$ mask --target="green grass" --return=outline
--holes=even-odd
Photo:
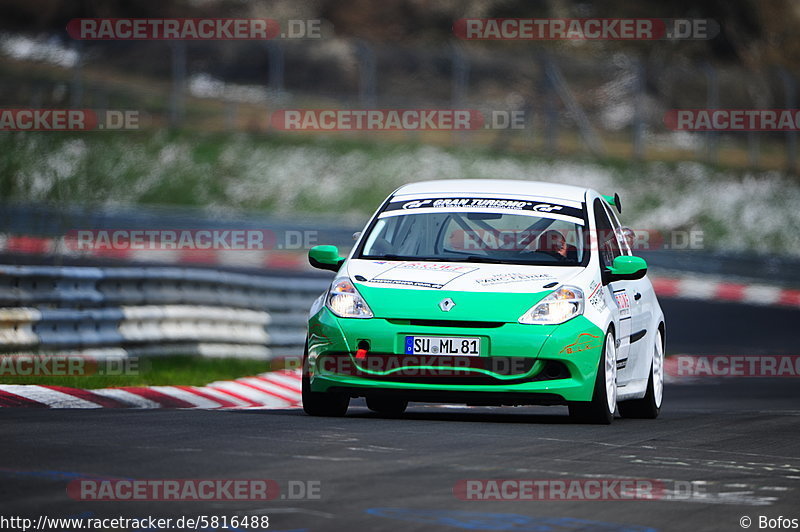
[[[100,361],[97,372],[87,375],[61,376],[9,376],[5,374],[0,375],[0,384],[22,384],[55,385],[87,389],[128,386],[177,385],[202,386],[217,380],[231,380],[272,370],[270,361],[246,359],[216,358],[204,358],[185,356],[168,356],[126,361],[127,366],[123,366],[118,362],[106,365]]]

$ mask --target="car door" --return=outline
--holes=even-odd
[[[634,290],[633,281],[619,280],[610,283],[604,287],[610,297],[611,304],[616,306],[616,325],[618,384],[624,384],[626,379],[624,370],[629,358],[632,327],[632,301],[634,301]],[[594,202],[594,212],[597,234],[597,248],[601,271],[611,267],[615,258],[624,254],[612,222],[612,218],[601,199],[597,198]]]
[[[646,346],[650,343],[647,334],[653,311],[654,293],[649,279],[644,278],[636,280],[626,281],[631,297],[629,301],[630,311],[630,322],[631,328],[629,353],[624,365],[619,368],[621,381],[627,381],[641,377],[649,372],[649,366],[644,368],[647,362],[648,354]],[[634,255],[624,236],[621,225],[612,209],[608,206],[604,205],[615,233],[622,255]]]

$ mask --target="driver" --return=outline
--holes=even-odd
[[[542,234],[539,238],[536,251],[548,254],[559,260],[566,260],[568,250],[566,238],[559,231],[550,229],[542,233]]]

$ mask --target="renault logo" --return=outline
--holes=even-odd
[[[449,297],[444,299],[439,303],[439,307],[442,311],[446,312],[449,312],[455,305],[454,301],[450,298]]]

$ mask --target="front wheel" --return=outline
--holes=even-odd
[[[303,360],[302,391],[302,404],[304,411],[308,414],[313,416],[334,417],[340,417],[345,415],[349,406],[350,398],[347,394],[328,392],[315,392],[311,391],[307,342]]]
[[[664,351],[662,334],[659,329],[656,334],[652,363],[645,396],[641,399],[619,402],[619,409],[620,415],[625,418],[654,419],[659,415],[661,408],[663,398],[664,376]]]
[[[599,424],[608,424],[612,423],[617,404],[617,390],[616,379],[617,375],[616,346],[614,334],[610,331],[606,334],[603,349],[603,353],[599,361],[595,382],[592,400],[588,402],[574,402],[569,404],[569,413],[572,418],[579,422]]]

